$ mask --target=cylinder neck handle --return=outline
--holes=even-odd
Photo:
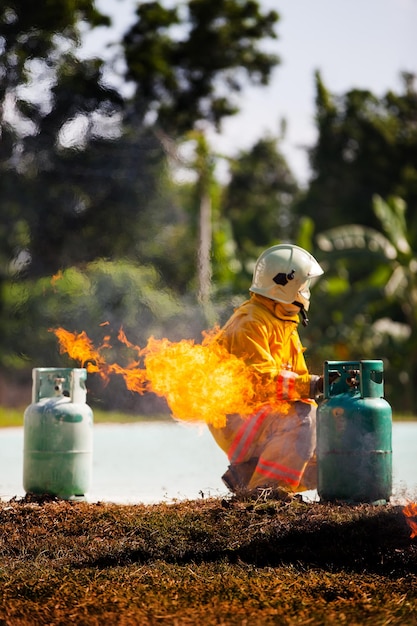
[[[86,385],[87,371],[83,368],[58,368],[46,367],[44,368],[34,368],[32,371],[32,402],[37,404],[42,398],[65,397],[70,398],[71,402],[78,403],[86,403]]]
[[[324,366],[324,378],[323,391],[325,399],[343,393],[360,393],[361,398],[384,398],[383,368],[383,360],[362,360],[360,361],[325,361]],[[330,382],[332,372],[336,372],[340,375],[334,382]]]

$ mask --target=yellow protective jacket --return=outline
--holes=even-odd
[[[229,352],[243,359],[252,368],[259,383],[256,387],[259,403],[280,404],[300,400],[308,401],[316,396],[316,386],[319,376],[309,375],[304,356],[304,350],[297,329],[299,321],[298,314],[287,314],[282,304],[257,294],[251,294],[250,298],[237,308],[222,330],[219,339]]]

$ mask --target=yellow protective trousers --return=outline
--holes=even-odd
[[[217,443],[226,453],[230,462],[230,467],[238,478],[239,487],[251,490],[262,487],[278,488],[294,492],[316,488],[315,458],[316,436],[316,406],[314,402],[298,401],[291,404],[283,414],[269,405],[264,405],[250,417],[244,419],[236,414],[228,416],[226,426],[222,429],[210,427],[211,432]]]

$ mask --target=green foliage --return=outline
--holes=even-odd
[[[316,240],[318,245],[321,250],[326,252],[326,260],[328,263],[338,258],[351,256],[357,259],[360,256],[368,258],[370,250],[381,262],[387,259],[395,259],[397,255],[396,249],[386,237],[381,233],[373,229],[355,224],[351,225],[348,224],[341,227],[323,231],[317,234]]]
[[[276,12],[261,12],[257,2],[229,0],[219,3],[192,1],[180,9],[164,9],[157,3],[142,3],[138,9],[138,22],[124,40],[127,63],[127,79],[136,81],[137,92],[129,101],[103,80],[104,61],[98,58],[81,60],[76,56],[81,28],[110,24],[90,0],[51,2],[31,8],[30,19],[24,2],[7,2],[0,11],[1,33],[0,67],[3,80],[0,90],[1,125],[0,168],[1,213],[0,222],[0,287],[1,367],[26,372],[35,364],[66,360],[57,353],[57,344],[49,329],[58,325],[89,332],[93,339],[99,336],[100,323],[108,322],[112,333],[122,324],[133,342],[143,342],[153,333],[179,338],[199,334],[205,319],[188,298],[185,312],[172,295],[196,290],[197,214],[180,203],[180,194],[165,173],[166,136],[150,124],[150,114],[157,113],[156,122],[167,121],[174,136],[190,130],[199,121],[219,122],[238,108],[221,93],[226,84],[231,95],[243,88],[246,79],[265,85],[278,58],[260,51],[261,38],[275,38]],[[221,227],[214,229],[218,275],[228,280],[220,266],[228,247]],[[201,185],[221,199],[218,185],[200,169],[200,186],[192,190],[201,196]],[[157,273],[162,273],[172,292],[161,288]],[[110,259],[121,260],[114,265],[100,259]],[[216,213],[216,223],[222,224],[222,216]],[[209,55],[203,43],[213,46]]]
[[[88,250],[87,246],[74,244],[74,232],[81,235],[86,221],[86,211],[93,197],[76,173],[82,172],[86,178],[90,173],[79,160],[77,151],[65,151],[66,137],[77,136],[71,147],[81,148],[94,138],[103,136],[105,121],[114,118],[115,113],[120,111],[122,101],[120,95],[102,82],[103,62],[99,59],[80,61],[73,55],[80,42],[79,20],[83,20],[83,28],[109,24],[109,19],[99,13],[91,0],[84,0],[57,2],[53,0],[45,4],[37,4],[29,12],[25,2],[5,2],[0,10],[1,36],[0,72],[2,76],[0,91],[0,128],[3,140],[0,151],[0,189],[1,193],[0,238],[2,253],[0,278],[7,277],[11,270],[26,269],[38,276],[71,264],[79,259],[70,257],[69,246],[73,250]],[[84,133],[75,130],[86,123],[88,130]],[[9,239],[10,230],[14,237]]]
[[[234,283],[241,288],[250,280],[252,269],[250,261],[254,261],[263,249],[281,240],[292,239],[295,231],[291,209],[298,193],[298,187],[285,159],[277,148],[277,140],[271,137],[265,137],[257,142],[250,150],[241,152],[234,160],[231,167],[231,178],[225,190],[224,207],[224,215],[230,222],[236,249],[236,258],[240,270]]]
[[[337,98],[329,93],[317,72],[316,79],[316,101],[318,140],[310,152],[313,175],[310,185],[297,207],[298,214],[311,220],[315,226],[314,246],[325,273],[314,290],[309,329],[305,333],[312,364],[320,366],[325,358],[344,360],[367,358],[383,358],[386,372],[386,394],[396,409],[417,412],[417,405],[411,382],[417,376],[416,353],[417,338],[415,281],[416,269],[413,251],[417,246],[416,196],[417,162],[416,108],[417,96],[411,75],[403,74],[404,88],[400,95],[389,92],[380,99],[366,90],[352,90]]]
[[[339,97],[331,95],[324,85],[321,76],[316,74],[316,115],[318,135],[317,143],[310,151],[310,158],[313,174],[308,190],[298,207],[299,215],[309,215],[315,222],[318,232],[346,224],[359,224],[380,229],[380,224],[372,209],[372,198],[376,193],[382,197],[399,196],[411,207],[417,204],[416,168],[417,156],[417,95],[410,75],[404,75],[404,92],[398,95],[391,92],[379,99],[369,91],[354,89]],[[409,228],[416,232],[417,222],[413,214],[409,216]]]
[[[276,39],[277,12],[262,9],[256,0],[188,0],[184,3],[139,2],[136,22],[123,38],[119,51],[127,64],[118,77],[120,93],[103,80],[105,69],[122,67],[115,54],[110,60],[77,58],[81,23],[83,29],[110,24],[90,0],[50,0],[28,7],[25,1],[5,1],[0,8],[0,131],[0,364],[17,375],[42,361],[53,364],[62,358],[49,328],[59,325],[88,330],[97,341],[106,321],[111,335],[122,323],[131,340],[142,344],[154,332],[174,338],[197,337],[210,318],[223,318],[235,302],[231,294],[246,294],[256,256],[266,247],[283,240],[293,241],[317,254],[326,272],[314,288],[310,325],[303,334],[311,364],[321,369],[323,358],[383,357],[387,366],[387,385],[402,409],[417,410],[409,388],[417,375],[416,312],[417,181],[416,126],[417,97],[411,74],[403,74],[404,90],[378,97],[367,90],[352,89],[340,97],[330,93],[317,73],[316,88],[318,142],[310,152],[313,178],[303,198],[274,138],[266,137],[236,156],[224,190],[216,177],[216,159],[201,128],[220,127],[222,120],[236,112],[246,84],[266,85],[279,58],[262,50],[263,41]],[[196,142],[189,165],[195,177],[182,184],[172,178],[169,165],[176,160],[176,139]],[[215,315],[209,317],[195,304],[203,282],[199,262],[205,249],[205,277],[213,277],[206,291],[216,302]],[[211,219],[203,223],[202,210],[210,199]],[[211,247],[202,245],[203,225]],[[124,95],[129,80],[132,96]]]
[[[124,413],[119,410],[115,411],[106,411],[94,406],[94,424],[123,424],[136,423],[152,419],[152,422],[166,420],[171,418],[166,414],[154,414],[150,416],[128,413]],[[0,407],[0,428],[23,427],[24,412],[25,408],[30,404],[30,398],[26,401],[22,401],[18,408]],[[89,401],[89,397],[87,397],[87,404]],[[90,390],[88,388],[88,396]]]
[[[125,366],[137,357],[137,353],[128,350],[118,339],[119,330],[123,329],[129,341],[136,346],[145,347],[150,336],[163,337],[176,341],[186,338],[201,339],[201,332],[206,327],[204,317],[195,305],[180,301],[173,291],[164,285],[154,267],[137,265],[124,261],[111,262],[104,260],[98,260],[82,268],[70,268],[50,278],[20,280],[3,284],[4,328],[0,345],[0,368],[6,376],[20,371],[30,381],[32,367],[81,366],[66,355],[59,353],[59,345],[53,330],[60,327],[77,334],[85,331],[95,346],[100,346],[106,336],[111,347],[106,352],[106,358]],[[166,411],[165,403],[151,396],[144,398],[126,391],[123,381],[117,377],[105,386],[99,376],[91,375],[89,381],[91,402],[103,408],[154,414]]]
[[[279,17],[272,11],[263,13],[256,1],[226,0],[214,4],[205,0],[192,1],[180,8],[166,9],[156,2],[141,3],[137,10],[138,21],[124,39],[127,73],[124,79],[137,83],[135,97],[125,99],[103,79],[104,61],[98,58],[81,60],[76,55],[80,40],[80,19],[83,28],[109,24],[109,19],[98,12],[91,0],[64,3],[51,0],[47,6],[37,6],[28,21],[23,3],[5,3],[0,18],[5,26],[1,36],[3,47],[0,61],[3,79],[0,92],[2,143],[0,150],[1,193],[4,222],[0,219],[0,234],[3,254],[0,264],[3,277],[8,277],[12,268],[38,278],[76,264],[88,263],[99,257],[140,259],[144,263],[153,262],[179,291],[189,288],[195,275],[195,240],[186,238],[187,221],[180,210],[169,217],[173,202],[160,187],[167,182],[163,167],[167,139],[153,124],[169,119],[169,129],[174,137],[190,130],[199,121],[218,122],[238,108],[221,93],[227,84],[229,94],[242,90],[246,76],[255,83],[266,84],[278,58],[261,51],[259,44],[264,38],[275,38],[274,26]],[[169,244],[166,257],[156,250],[156,239],[162,245]],[[178,272],[172,262],[171,250],[178,261]]]
[[[28,68],[27,63],[35,59],[46,59],[57,46],[55,37],[57,33],[61,33],[75,44],[79,42],[79,32],[78,28],[79,20],[83,20],[84,25],[95,26],[108,26],[110,22],[109,18],[100,13],[95,6],[93,0],[62,0],[58,2],[50,1],[46,3],[33,5],[29,12],[27,0],[4,0],[0,6],[1,42],[2,54],[0,59],[1,75],[8,77],[2,84],[2,89],[8,88],[10,84],[15,84],[23,78],[28,78],[27,72]]]
[[[126,79],[136,84],[135,103],[137,110],[144,115],[149,112],[156,116],[158,124],[167,133],[182,134],[192,129],[198,121],[206,120],[218,127],[224,117],[234,114],[239,110],[230,95],[242,91],[246,76],[257,84],[267,84],[273,67],[279,62],[278,58],[261,50],[259,43],[262,39],[275,38],[274,26],[279,17],[275,11],[262,13],[257,0],[189,0],[178,8],[166,8],[159,2],[140,3],[137,10],[137,21],[125,36],[123,41],[127,66]]]
[[[406,207],[402,199],[394,197],[385,202],[380,196],[374,196],[374,210],[385,234],[361,225],[347,225],[319,233],[316,238],[327,271],[314,296],[326,312],[326,319],[319,319],[316,325],[321,327],[321,336],[317,352],[323,354],[323,345],[332,346],[335,356],[343,360],[362,358],[384,358],[387,378],[386,393],[398,410],[416,411],[416,400],[413,387],[410,383],[417,376],[417,266],[413,251],[417,244],[411,240],[412,231],[407,230]],[[328,316],[333,321],[333,328],[328,326]]]
[[[44,360],[59,363],[56,338],[51,332],[52,328],[63,327],[72,332],[86,331],[93,341],[102,340],[104,332],[116,336],[122,326],[132,342],[143,345],[150,334],[160,335],[167,330],[168,323],[183,310],[180,303],[170,291],[163,286],[154,268],[134,265],[127,262],[111,262],[99,259],[82,269],[70,268],[51,278],[21,281],[9,285],[5,290],[5,305],[8,312],[15,312],[14,316],[10,315],[9,338],[4,338],[3,346],[7,345],[7,351],[20,353],[33,363]],[[22,318],[30,320],[30,325],[22,328]],[[103,332],[103,323],[107,328]]]

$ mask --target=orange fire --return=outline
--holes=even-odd
[[[403,512],[406,517],[407,524],[408,524],[411,530],[411,534],[410,537],[413,538],[417,537],[417,503],[409,503],[404,507]],[[416,517],[416,520],[411,519]]]
[[[57,282],[63,278],[63,274],[62,270],[59,270],[58,272],[51,277],[51,284],[54,286],[56,282]]]
[[[132,344],[127,338],[123,330],[119,331],[118,340],[135,354],[133,360],[125,367],[117,363],[108,363],[105,356],[105,350],[110,348],[109,337],[105,337],[101,346],[96,349],[84,331],[80,333],[72,333],[62,328],[52,329],[59,341],[61,353],[66,353],[73,359],[77,361],[91,373],[97,373],[107,381],[112,374],[121,375],[128,389],[139,394],[151,392],[166,399],[174,418],[187,421],[208,423],[218,427],[225,426],[227,414],[237,413],[248,416],[255,408],[254,399],[255,395],[253,374],[242,360],[230,354],[215,341],[217,329],[205,335],[202,344],[197,344],[191,340],[172,342],[167,339],[157,340],[152,336],[144,349]]]
[[[95,349],[91,341],[83,330],[80,334],[70,332],[62,328],[58,328],[53,330],[59,342],[61,353],[67,352],[74,360],[79,361],[82,367],[86,367],[88,372],[106,372],[107,367],[103,357],[101,355],[99,350]]]

